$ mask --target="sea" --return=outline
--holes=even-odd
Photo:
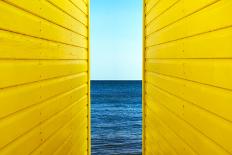
[[[92,155],[141,155],[142,141],[142,81],[91,81],[91,136]]]

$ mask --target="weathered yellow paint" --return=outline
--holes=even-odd
[[[232,0],[196,0],[192,1],[186,0],[144,0],[144,71],[143,124],[143,155],[159,154],[168,155],[174,154],[187,155],[197,154],[202,155],[227,155],[232,154],[232,77]]]
[[[90,154],[90,79],[89,74],[90,70],[89,65],[89,1],[85,0],[2,0],[0,3],[0,104],[0,155],[25,155],[32,154],[49,155],[53,154],[58,155],[85,155]]]

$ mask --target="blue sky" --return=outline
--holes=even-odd
[[[140,80],[142,77],[142,0],[91,0],[91,80]]]

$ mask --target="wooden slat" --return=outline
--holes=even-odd
[[[1,22],[0,25],[0,29],[1,29],[18,33],[43,39],[62,43],[84,48],[87,48],[87,42],[86,37],[77,34],[73,32],[71,32],[63,28],[53,24],[47,21],[45,21],[40,18],[20,9],[1,1],[0,4],[0,10],[1,8],[2,12],[0,15],[0,19],[6,22]],[[17,10],[17,13],[14,12]]]
[[[24,0],[19,1],[15,0],[4,0],[8,3],[18,7],[32,14],[50,22],[54,24],[69,30],[85,36],[87,37],[87,29],[86,25],[85,25],[68,15],[58,8],[49,3],[47,0],[36,0],[32,1]],[[82,13],[79,13],[78,20],[80,20],[83,18],[85,18],[86,14]]]
[[[62,60],[64,61],[58,60],[26,60],[28,61],[22,60],[0,60],[1,65],[0,66],[0,88],[10,87],[15,86],[22,84],[28,83],[35,82],[52,78],[71,75],[76,74],[83,72],[87,72],[87,62],[84,60],[80,61],[76,60]],[[12,77],[17,77],[17,79],[16,79]]]
[[[32,60],[39,59],[61,59],[59,60],[66,59],[87,59],[87,49],[72,46],[45,40],[27,36],[5,31],[0,30],[0,37],[1,41],[0,44],[1,48],[0,49],[0,59],[29,59],[27,60],[34,59]]]
[[[168,59],[170,60],[150,60],[146,62],[146,70],[149,71],[166,75],[177,77],[188,80],[206,84],[218,87],[232,90],[232,82],[231,84],[232,73],[228,71],[230,71],[232,67],[231,63],[232,61],[231,59],[215,59],[217,60],[211,59],[182,59],[180,60],[176,59],[172,60]]]

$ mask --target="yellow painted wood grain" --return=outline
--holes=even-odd
[[[182,155],[196,154],[201,155],[211,154],[218,155],[227,155],[232,154],[232,84],[231,80],[232,76],[232,61],[231,57],[232,43],[232,21],[231,14],[232,2],[229,0],[198,0],[194,1],[182,0],[170,0],[166,1],[162,0],[149,0],[144,2],[144,76],[143,81],[144,84],[143,111],[144,122],[143,127],[143,151],[144,155],[158,154],[163,155],[177,154]]]
[[[68,154],[77,155],[85,155],[90,154],[90,119],[89,114],[90,110],[89,91],[89,21],[89,2],[82,0],[37,0],[33,1],[29,0],[1,0],[0,6],[0,84],[0,155],[25,155],[32,154],[49,155],[53,154],[60,155]]]

